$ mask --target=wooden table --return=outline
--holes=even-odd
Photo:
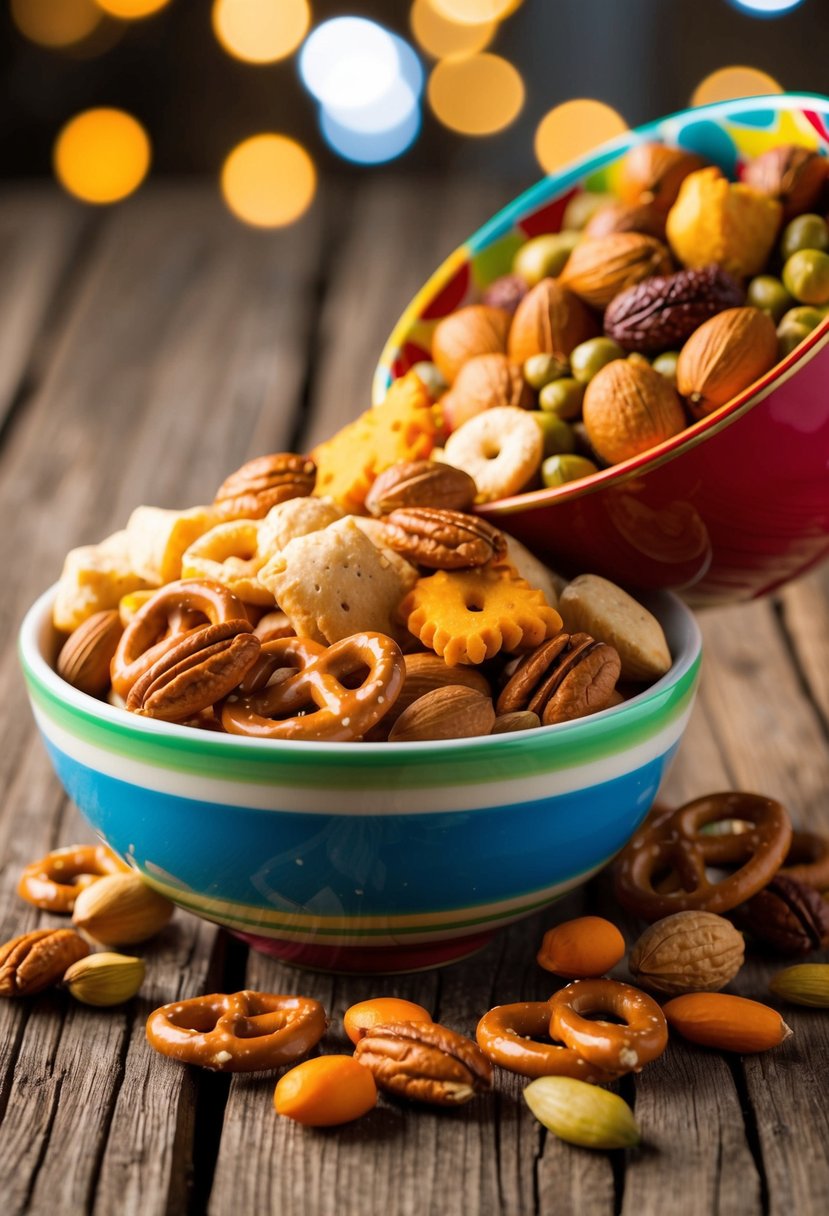
[[[506,932],[470,962],[416,976],[373,980],[301,973],[251,953],[207,924],[181,913],[147,951],[148,976],[140,996],[124,1008],[95,1012],[56,992],[30,1001],[0,1001],[0,1192],[3,1214],[279,1213],[283,1216],[431,1216],[548,1213],[588,1216],[823,1215],[829,1207],[829,1013],[788,1010],[795,1036],[774,1052],[741,1060],[674,1043],[661,1059],[620,1085],[644,1131],[643,1147],[627,1154],[574,1150],[543,1131],[521,1100],[521,1080],[502,1073],[494,1097],[446,1114],[383,1102],[369,1118],[340,1130],[312,1133],[273,1115],[273,1076],[221,1076],[188,1070],[153,1054],[143,1038],[146,1014],[158,1004],[207,991],[253,988],[304,992],[322,999],[333,1020],[325,1050],[346,1050],[339,1019],[349,1003],[384,992],[415,999],[452,1027],[470,1034],[480,1014],[495,1003],[546,998],[552,985],[533,960],[544,927],[604,898],[601,884]],[[113,532],[139,502],[177,507],[209,500],[226,473],[257,452],[307,447],[367,405],[372,363],[396,315],[438,260],[505,199],[493,188],[381,177],[344,192],[331,188],[303,223],[285,234],[265,235],[235,225],[209,190],[165,186],[111,212],[80,212],[45,189],[7,191],[0,199],[0,565],[6,574],[0,609],[5,644],[0,669],[0,941],[49,921],[16,897],[21,866],[52,848],[92,836],[54,778],[25,703],[14,638],[23,610],[58,573],[66,549]],[[824,569],[768,601],[705,614],[706,667],[697,708],[664,792],[669,801],[736,786],[779,797],[800,825],[829,828],[829,580]],[[782,963],[773,959],[748,964],[733,988],[764,999],[768,976]]]

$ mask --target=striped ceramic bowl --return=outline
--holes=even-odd
[[[633,699],[589,718],[519,734],[423,744],[310,744],[233,737],[139,718],[76,691],[57,676],[52,666],[59,643],[51,625],[52,588],[29,609],[20,633],[21,660],[36,720],[59,779],[101,837],[139,869],[149,883],[182,907],[235,932],[262,950],[295,963],[332,970],[398,971],[438,965],[460,958],[486,943],[496,929],[543,907],[596,872],[623,846],[647,812],[690,714],[699,674],[702,643],[695,620],[678,599],[661,592],[650,604],[663,623],[675,661],[668,675]]]

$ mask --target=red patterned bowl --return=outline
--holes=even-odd
[[[479,509],[556,566],[596,572],[633,586],[676,589],[697,605],[760,596],[810,568],[829,553],[829,317],[796,350],[754,385],[706,418],[647,453],[563,487],[533,491],[487,504]],[[375,376],[374,401],[382,401],[390,381],[429,356],[432,329],[439,318],[478,298],[482,289],[509,269],[515,250],[530,236],[559,230],[567,202],[582,190],[613,190],[621,159],[631,146],[643,140],[657,140],[699,152],[734,178],[745,160],[781,143],[797,143],[829,154],[829,98],[789,94],[737,100],[689,110],[633,131],[537,184],[498,214],[446,260],[405,311],[384,350]]]

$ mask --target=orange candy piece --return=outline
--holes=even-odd
[[[441,657],[448,666],[480,663],[503,650],[532,648],[558,633],[562,626],[561,616],[546,601],[543,592],[533,588],[506,563],[468,570],[438,571],[433,575],[420,579],[401,605],[400,610],[409,630]]]
[[[618,928],[606,919],[595,916],[586,916],[567,921],[547,931],[543,938],[541,947],[537,955],[537,963],[546,970],[569,979],[591,978],[603,976],[624,957],[626,946],[624,937]]]
[[[437,414],[427,388],[415,373],[411,372],[392,384],[382,404],[367,411],[328,440],[317,446],[311,455],[317,466],[315,494],[330,497],[350,512],[362,513],[366,495],[377,476],[387,468],[399,462],[427,459],[434,447],[437,429]]]
[[[377,1091],[372,1072],[350,1055],[324,1055],[307,1060],[286,1072],[277,1083],[274,1094],[274,1105],[277,1113],[304,1125],[316,1127],[333,1126],[353,1121],[370,1111],[376,1105]]]
[[[380,997],[360,1002],[350,1007],[344,1015],[343,1024],[348,1038],[355,1044],[376,1025],[393,1024],[404,1022],[432,1022],[432,1018],[426,1009],[416,1003],[393,997]]]

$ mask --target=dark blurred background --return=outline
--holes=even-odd
[[[159,10],[138,20],[119,20],[98,10],[92,30],[74,43],[57,47],[39,45],[31,22],[48,23],[49,0],[4,0],[0,31],[0,171],[6,177],[50,175],[56,133],[75,114],[97,105],[122,108],[144,125],[152,144],[152,175],[201,174],[216,177],[231,147],[260,131],[280,131],[301,142],[322,174],[383,172],[385,165],[357,166],[332,151],[320,130],[317,104],[301,80],[297,54],[260,66],[236,59],[221,46],[212,27],[210,0],[155,0]],[[422,128],[408,150],[386,163],[397,171],[456,170],[528,181],[540,172],[533,150],[534,133],[544,113],[568,98],[591,97],[610,104],[631,126],[685,106],[698,82],[716,69],[743,64],[769,74],[785,89],[825,92],[828,88],[829,0],[752,0],[755,6],[793,4],[789,11],[763,17],[750,0],[522,0],[499,24],[485,50],[508,60],[519,72],[527,92],[519,116],[501,131],[479,138],[448,130],[422,98]],[[355,15],[373,19],[405,38],[419,55],[426,79],[436,60],[418,42],[410,23],[412,0],[309,0],[311,31],[333,16]],[[142,0],[83,0],[87,7],[120,11],[141,10]],[[77,6],[82,0],[51,0],[52,6]],[[286,0],[235,0],[240,4],[282,3]],[[476,0],[448,0],[462,6]]]

